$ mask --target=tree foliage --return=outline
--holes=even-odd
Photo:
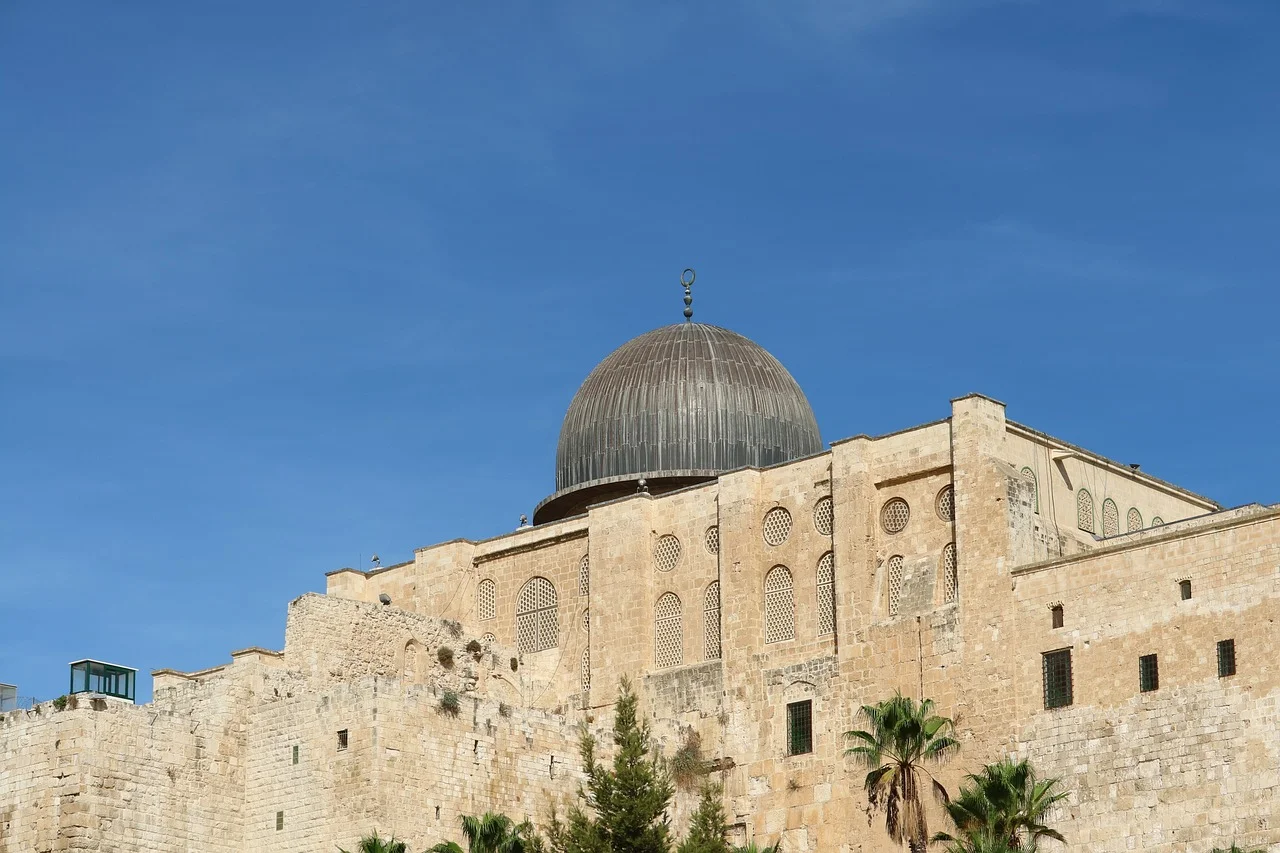
[[[677,853],[732,853],[727,840],[728,829],[721,801],[722,789],[717,785],[708,785],[703,786],[698,807],[692,816],[689,834],[677,849]]]
[[[356,853],[408,853],[407,845],[393,838],[387,839],[381,838],[376,830],[372,834],[362,837],[358,844]],[[346,853],[348,852],[339,848],[339,853]]]
[[[1053,806],[1067,796],[1056,779],[1039,780],[1028,761],[1005,760],[984,767],[978,774],[970,774],[957,797],[946,805],[946,809],[957,829],[958,836],[940,832],[933,840],[951,843],[950,851],[970,851],[969,840],[980,838],[1006,842],[1009,850],[1033,853],[1042,838],[1064,841],[1063,835],[1045,825],[1046,816]]]

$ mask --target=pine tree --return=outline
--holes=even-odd
[[[722,789],[717,785],[708,784],[703,787],[699,804],[697,809],[692,817],[689,835],[677,848],[677,853],[730,853],[731,849],[726,839],[728,829],[721,801]]]

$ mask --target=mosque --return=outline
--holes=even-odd
[[[631,678],[664,753],[696,753],[722,789],[733,842],[780,843],[784,852],[894,850],[860,786],[864,772],[842,755],[859,707],[895,693],[931,698],[956,724],[963,748],[936,776],[954,792],[965,774],[1008,754],[1027,758],[1071,792],[1054,821],[1073,850],[1203,851],[1232,845],[1280,850],[1280,669],[1272,656],[1280,613],[1280,505],[1231,508],[1008,418],[1005,404],[976,393],[939,403],[937,420],[892,434],[824,440],[801,387],[769,351],[733,331],[693,322],[687,272],[685,320],[626,341],[588,374],[566,412],[556,454],[554,489],[519,529],[482,541],[458,539],[421,548],[405,564],[329,572],[326,592],[288,602],[284,648],[234,650],[228,662],[195,672],[154,671],[154,701],[138,706],[90,679],[59,708],[50,703],[0,716],[0,851],[310,851],[349,848],[373,828],[407,841],[414,852],[457,835],[458,816],[493,810],[538,822],[573,799],[580,783],[579,733],[608,728],[620,678]],[[683,835],[697,791],[682,786],[672,809],[673,833]]]

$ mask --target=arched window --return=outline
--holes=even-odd
[[[1092,495],[1085,489],[1080,489],[1077,494],[1077,524],[1079,529],[1092,533],[1095,531],[1094,510],[1094,503]]]
[[[958,590],[958,578],[955,543],[948,543],[944,548],[941,561],[942,582],[944,602],[949,603],[956,601]]]
[[[558,616],[556,591],[553,584],[544,577],[533,577],[523,586],[518,594],[516,610],[517,622],[517,645],[520,652],[531,653],[556,647],[558,643]]]
[[[818,635],[833,634],[835,630],[834,567],[834,558],[832,552],[827,552],[818,561],[816,577],[818,620]]]
[[[1024,467],[1020,472],[1031,480],[1033,487],[1033,506],[1034,512],[1038,514],[1040,510],[1038,488],[1038,481],[1034,472],[1030,467]]]
[[[794,639],[795,631],[793,578],[789,570],[784,566],[778,565],[771,569],[765,579],[765,643],[771,643]]]
[[[888,603],[889,615],[897,615],[900,605],[904,565],[904,558],[900,555],[894,555],[889,558],[887,566],[888,596]]]
[[[833,503],[831,497],[823,497],[816,503],[813,514],[814,518],[814,526],[818,533],[828,536],[832,535],[833,525]]]
[[[682,608],[679,598],[673,593],[667,592],[660,597],[655,606],[654,659],[656,668],[665,668],[682,665],[683,660]]]
[[[411,639],[407,643],[404,650],[404,658],[402,672],[402,678],[405,683],[416,683],[419,679],[419,658],[420,646],[416,641]]]
[[[496,589],[495,582],[491,579],[482,579],[479,584],[477,590],[477,600],[478,616],[480,620],[489,620],[495,618],[496,606]]]
[[[1106,537],[1118,535],[1119,531],[1119,517],[1118,508],[1115,502],[1109,498],[1105,498],[1103,505],[1102,513],[1103,531],[1103,536]]]
[[[582,652],[580,663],[580,671],[581,689],[584,694],[589,693],[591,681],[590,656],[589,648]]]
[[[578,592],[580,596],[587,596],[589,593],[589,555],[585,554],[581,557],[579,564],[578,585]]]
[[[706,589],[704,596],[704,660],[716,660],[721,658],[721,648],[720,625],[721,618],[720,605],[720,585],[718,581],[713,581]]]
[[[1151,527],[1161,526],[1165,524],[1164,520],[1160,516],[1156,516],[1152,518]]]
[[[1127,516],[1127,532],[1134,532],[1143,529],[1143,520],[1141,512],[1136,508],[1131,507],[1128,511]]]

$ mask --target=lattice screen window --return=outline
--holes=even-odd
[[[1117,505],[1112,499],[1108,498],[1104,500],[1102,513],[1103,529],[1103,536],[1106,537],[1118,535],[1119,531],[1119,514]]]
[[[704,597],[704,659],[709,660],[721,659],[721,652],[720,621],[721,617],[720,602],[720,585],[718,581],[713,581],[706,589]]]
[[[477,595],[478,615],[480,620],[487,620],[495,618],[496,610],[496,589],[495,582],[491,579],[484,579],[478,584]]]
[[[581,623],[583,632],[589,632],[590,620],[589,610],[583,610]]]
[[[1140,511],[1136,508],[1131,507],[1128,511],[1126,520],[1127,532],[1134,532],[1143,529],[1143,519]]]
[[[888,607],[890,615],[895,615],[899,612],[904,566],[904,558],[898,554],[889,558],[887,566],[888,594]]]
[[[1086,489],[1080,489],[1077,494],[1077,524],[1079,529],[1092,533],[1095,531],[1094,508],[1093,496]]]
[[[905,529],[910,517],[910,509],[908,503],[903,498],[892,498],[883,505],[881,512],[881,523],[883,528],[887,533],[894,534],[898,533]]]
[[[655,606],[654,660],[656,668],[667,668],[681,665],[683,661],[683,640],[681,602],[675,594],[669,592],[663,594],[658,600]]]
[[[1024,467],[1020,472],[1031,480],[1033,487],[1033,506],[1034,512],[1038,514],[1040,511],[1038,488],[1038,481],[1034,472],[1030,467]]]
[[[589,593],[590,582],[589,577],[589,555],[584,554],[579,561],[578,584],[578,592],[580,596],[587,596]]]
[[[763,524],[763,534],[765,542],[773,547],[783,544],[788,538],[792,527],[792,517],[788,510],[782,507],[775,507],[766,513]]]
[[[819,559],[816,576],[818,615],[818,634],[822,635],[834,633],[835,627],[834,568],[834,558],[832,552],[828,552]]]
[[[947,522],[953,522],[955,517],[954,510],[954,490],[952,486],[948,485],[938,492],[935,502],[936,511],[940,519]]]
[[[948,543],[943,549],[941,564],[944,602],[949,603],[956,601],[958,590],[958,578],[955,543]]]
[[[531,653],[556,647],[558,643],[558,614],[556,589],[548,579],[541,577],[533,577],[523,586],[518,594],[516,611],[517,621],[517,646],[520,652]]]
[[[714,555],[718,554],[720,545],[719,538],[719,529],[716,524],[707,528],[704,535],[704,544],[707,552]]]
[[[496,637],[491,633],[485,633],[481,638],[483,643],[488,644],[492,644],[496,642]]]
[[[813,515],[815,528],[820,534],[828,536],[832,534],[833,528],[833,503],[831,497],[824,497],[817,502],[815,506]]]
[[[1165,522],[1160,516],[1156,516],[1152,518],[1151,527],[1161,526],[1165,524]]]
[[[655,546],[654,553],[655,566],[659,571],[668,572],[674,569],[679,562],[681,553],[681,545],[679,539],[673,535],[665,534],[659,538]]]
[[[580,672],[581,688],[583,693],[587,693],[590,689],[591,679],[590,652],[587,649],[582,652],[580,663]]]
[[[788,568],[780,565],[772,568],[765,579],[765,642],[771,643],[794,639],[795,635],[794,596],[793,578]]]

